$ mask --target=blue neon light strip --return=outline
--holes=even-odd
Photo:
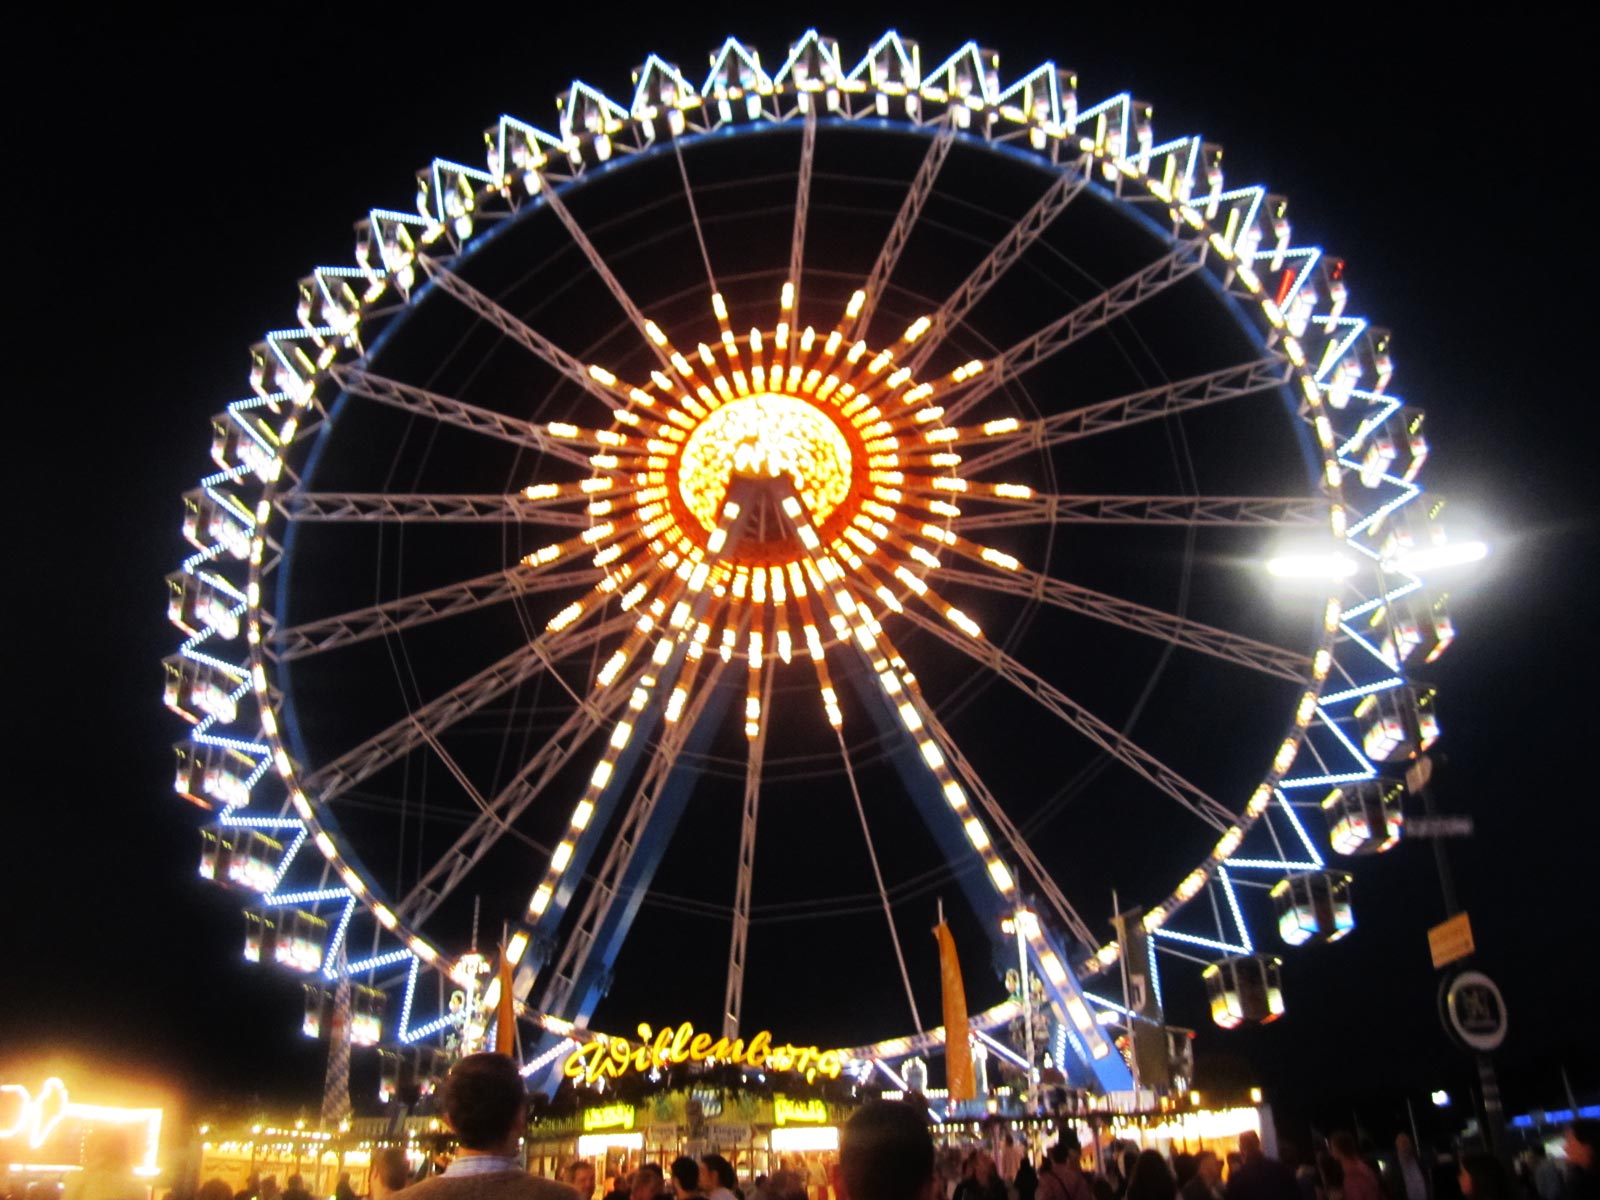
[[[1322,695],[1320,709],[1329,705],[1402,685],[1406,681],[1401,677],[1395,676],[1388,679],[1375,683],[1349,689],[1341,692]],[[1324,720],[1331,724],[1331,720],[1324,714]]]
[[[1154,931],[1154,937],[1181,942],[1230,954],[1247,954],[1251,952],[1249,947],[1231,944],[1199,936],[1166,929],[1162,927]]]
[[[1254,951],[1253,942],[1243,919],[1237,897],[1230,877],[1225,867],[1218,865],[1217,875],[1222,885],[1241,943],[1249,953]],[[1152,964],[1155,958],[1152,952]]]
[[[1306,831],[1287,798],[1281,790],[1275,790],[1275,796],[1282,810],[1297,834],[1304,847],[1319,868],[1325,865],[1323,857],[1313,844]],[[1367,763],[1370,775],[1375,775],[1376,771]]]

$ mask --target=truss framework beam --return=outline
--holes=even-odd
[[[1046,191],[978,265],[931,317],[931,325],[902,364],[916,374],[948,335],[1037,240],[1087,185],[1087,177],[1069,169],[1058,175]]]
[[[816,106],[812,106],[805,116],[790,253],[788,281],[793,285],[792,320],[799,322],[802,271],[812,178],[814,169],[817,126]]]
[[[932,139],[892,226],[881,247],[878,255],[863,287],[866,297],[857,319],[857,329],[867,331],[877,306],[937,178],[938,174],[954,143],[954,132],[946,127]]]
[[[1147,266],[1054,321],[1000,355],[957,396],[946,401],[946,421],[956,420],[988,395],[1017,376],[1197,272],[1205,260],[1206,242],[1196,240],[1182,242]]]
[[[625,705],[638,672],[626,680],[621,680],[576,709],[492,801],[479,801],[480,814],[398,905],[396,911],[411,925],[424,923],[537,797],[591,735]]]
[[[903,617],[995,672],[1054,715],[1219,832],[1226,831],[1235,819],[1233,813],[1216,800],[1038,675],[1029,670],[992,643],[973,639],[907,606]]]
[[[589,237],[567,207],[555,188],[546,183],[541,187],[541,195],[545,204],[563,225],[594,271],[623,310],[635,329],[643,336],[646,322],[645,316],[600,254]],[[645,340],[664,371],[672,368],[670,358],[664,349],[645,336]]]
[[[687,741],[702,719],[721,683],[726,664],[717,659],[682,717],[666,731],[610,844],[609,849],[553,971],[541,1004],[543,1010],[572,1018],[591,1006],[587,998],[578,994],[585,976],[593,973],[593,954],[607,927],[631,927],[632,913],[617,913],[618,901],[630,901],[633,908],[637,907],[636,885],[642,872],[647,879],[654,874],[656,864],[639,860],[639,850],[646,842],[665,847],[681,813],[662,810],[663,793],[674,770],[689,770],[680,760]],[[609,970],[610,962],[603,962],[602,970]]]
[[[991,591],[1042,601],[1061,610],[1079,614],[1302,685],[1309,681],[1311,664],[1308,656],[1130,601],[1027,570],[984,572],[948,567],[941,570],[940,578]]]
[[[592,586],[603,574],[597,570],[547,572],[521,565],[366,608],[292,626],[275,628],[264,640],[264,652],[276,661],[285,662],[499,603],[524,595],[571,587]]]
[[[325,803],[413,751],[431,735],[435,736],[501,694],[552,667],[560,659],[585,648],[632,623],[632,615],[623,614],[588,628],[569,627],[558,634],[546,634],[519,648],[307,777],[305,787]]]
[[[574,447],[549,436],[541,426],[375,374],[359,367],[336,365],[329,368],[329,374],[344,391],[370,400],[542,452],[593,473],[587,456]]]
[[[761,783],[767,734],[772,720],[771,701],[774,671],[764,672],[760,723],[756,737],[750,739],[744,788],[739,856],[723,1020],[723,1034],[731,1039],[739,1032],[753,881],[753,870]]]
[[[1088,925],[1069,902],[1051,874],[1040,861],[1028,841],[1020,832],[928,705],[920,705],[920,713],[967,792],[977,799],[990,823],[1033,880],[1056,916],[1070,933],[1085,946],[1094,947],[1098,940]]]
[[[1063,412],[1023,426],[1014,434],[996,436],[994,444],[965,460],[964,472],[970,475],[1032,451],[1158,419],[1285,385],[1293,376],[1293,367],[1284,356],[1270,355],[1253,362],[1197,375]]]
[[[1328,518],[1328,501],[1315,497],[1212,497],[1036,494],[1026,499],[983,496],[968,497],[968,502],[995,506],[997,511],[964,514],[953,523],[961,532],[1036,524],[1104,524],[1158,526],[1269,527],[1287,528],[1325,525]]]
[[[579,528],[587,527],[591,520],[581,512],[564,511],[549,502],[531,501],[519,493],[502,495],[369,493],[317,493],[292,490],[279,493],[273,502],[278,511],[291,520],[310,522],[476,523],[517,521],[535,517],[543,524]],[[578,496],[565,498],[564,504],[580,503],[588,497]]]
[[[625,407],[621,398],[591,375],[586,365],[435,259],[420,255],[418,260],[432,281],[469,310],[544,362],[555,371],[602,403],[609,410],[614,411]]]

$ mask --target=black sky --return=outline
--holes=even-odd
[[[775,53],[812,23],[858,53],[890,23],[937,56],[971,36],[1001,51],[1003,74],[1050,54],[1080,71],[1084,96],[1127,89],[1155,103],[1159,129],[1199,128],[1228,147],[1230,180],[1263,180],[1292,198],[1296,231],[1350,257],[1359,310],[1396,329],[1397,390],[1430,414],[1430,486],[1482,520],[1496,553],[1477,581],[1454,590],[1460,641],[1437,670],[1445,728],[1442,803],[1476,818],[1478,835],[1449,849],[1487,968],[1508,994],[1512,1030],[1500,1059],[1514,1103],[1554,1105],[1563,1062],[1580,1088],[1600,1085],[1593,1046],[1596,820],[1589,784],[1597,533],[1592,461],[1591,211],[1581,202],[1589,152],[1579,128],[1595,97],[1571,28],[1527,12],[1441,21],[1327,6],[1288,18],[1261,7],[1115,15],[1085,6],[965,13],[721,15],[706,7],[637,19],[439,11],[424,21],[367,5],[180,20],[143,11],[102,18],[37,17],[12,50],[44,67],[9,105],[10,360],[9,817],[0,860],[0,1055],[97,1054],[207,1099],[249,1094],[315,1104],[321,1061],[298,1035],[299,986],[240,963],[237,904],[194,878],[196,813],[170,793],[170,745],[181,732],[159,705],[159,660],[173,645],[160,579],[179,559],[179,497],[205,463],[208,416],[243,391],[247,346],[293,320],[293,283],[315,265],[350,261],[349,224],[375,204],[406,207],[410,174],[435,154],[476,162],[479,131],[504,110],[547,124],[556,92],[574,75],[620,92],[647,51],[690,65],[729,31]],[[1407,845],[1363,877],[1363,927],[1345,944],[1290,959],[1290,1017],[1272,1029],[1230,1037],[1208,1027],[1193,984],[1173,986],[1212,1061],[1233,1059],[1291,1100],[1392,1088],[1464,1087],[1469,1066],[1437,1029],[1424,930],[1443,915],[1427,848]],[[799,972],[797,1007],[848,989],[848,963],[815,961]]]

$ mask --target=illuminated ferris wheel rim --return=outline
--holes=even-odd
[[[1308,705],[1314,707],[1327,673],[1326,661],[1337,627],[1332,617],[1337,611],[1334,600],[1329,602],[1330,619],[1324,623],[1324,634],[1321,644],[1313,655],[1309,683],[1289,736],[1285,741],[1266,780],[1254,792],[1237,824],[1228,828],[1209,860],[1185,878],[1170,898],[1152,912],[1152,917],[1169,915],[1204,885],[1212,864],[1225,860],[1254,820],[1260,816],[1270,798],[1272,787],[1288,768],[1310,716]],[[313,799],[299,787],[277,730],[269,727],[266,732],[279,766],[290,788],[291,801],[313,842],[355,895],[368,907],[380,925],[393,931],[410,950],[432,965],[441,965],[448,961],[433,945],[398,919],[347,853],[339,847],[322,820],[313,809]],[[1112,152],[1106,140],[1106,120],[1102,112],[1097,124],[1097,139],[1081,139],[1079,145],[1089,170],[1098,167],[1115,175],[1117,187],[1138,185],[1160,198],[1165,188],[1165,199],[1190,227],[1199,234],[1195,240],[1203,249],[1208,242],[1216,253],[1227,259],[1232,233],[1212,228],[1201,209],[1194,204],[1177,201],[1172,190],[1170,168],[1165,181],[1149,170],[1150,158],[1159,156],[1145,144],[1146,162],[1141,166],[1125,154]],[[1325,437],[1322,457],[1333,532],[1337,537],[1345,534],[1341,521],[1343,509],[1336,452]],[[1046,147],[1057,146],[1071,134],[1060,121],[1032,121],[1024,119],[1015,123],[1021,127],[1015,136],[1026,136],[1035,141],[1044,140]],[[1319,405],[1323,389],[1310,366],[1304,361],[1293,364],[1291,377],[1297,378],[1310,406],[1314,409]],[[260,554],[252,563],[251,598],[247,617],[254,628],[264,612],[260,599]],[[259,629],[251,628],[254,635],[252,651],[256,689],[265,696],[267,687],[262,678],[266,665],[260,648]],[[885,95],[903,102],[907,93],[876,88],[870,82],[853,94],[875,100]],[[499,183],[493,175],[462,168],[457,171],[456,178],[473,178],[487,190]],[[450,221],[460,222],[460,216],[451,218],[447,201],[440,196],[432,228],[444,227]],[[1282,312],[1267,297],[1262,297],[1262,308],[1269,322],[1281,330],[1284,324]],[[433,277],[433,285],[452,277],[450,269],[436,261],[437,271],[428,266],[429,260],[420,257],[416,258]],[[777,111],[765,125],[781,129],[783,122],[799,115],[805,119],[801,106],[787,114]],[[551,145],[577,145],[581,139],[564,123],[562,139],[544,138]],[[1128,149],[1127,128],[1133,102],[1121,96],[1122,106],[1123,149]],[[364,271],[369,280],[388,276],[389,283],[408,268],[387,266],[383,272]],[[1115,961],[1115,945],[1102,946],[1094,961],[1102,967]],[[964,106],[967,112],[982,112],[991,106],[989,97],[985,96],[976,104],[969,98]],[[361,315],[358,311],[352,325],[344,331],[323,330],[347,338],[359,331]],[[818,93],[803,91],[791,93],[803,104],[805,97],[828,93],[831,89],[819,85]],[[785,93],[779,82],[763,95],[780,100]],[[1248,263],[1242,260],[1235,265],[1235,274],[1253,276]],[[401,215],[391,214],[404,222],[429,227],[427,216],[420,221]],[[519,217],[548,206],[542,202],[527,205]],[[1065,175],[1073,169],[1045,158],[1045,162]],[[574,110],[581,85],[575,85],[568,98]],[[432,171],[436,186],[441,177],[441,164],[436,163]],[[1258,278],[1252,287],[1247,276],[1246,283],[1257,296],[1262,292]],[[404,318],[384,333],[385,337],[405,325]],[[784,70],[788,72],[799,58],[798,50]],[[968,46],[951,58],[951,63],[973,48]],[[352,377],[348,372],[337,381],[346,385]],[[992,111],[1003,114],[1005,105],[994,104]],[[872,58],[870,54],[855,74],[868,66]],[[1152,929],[1159,923],[1158,919],[1146,922]],[[807,36],[813,45],[819,44],[812,34]],[[724,46],[723,57],[727,57],[730,42]],[[1198,139],[1194,139],[1193,150],[1199,150]],[[1176,161],[1169,150],[1166,161]],[[504,139],[506,123],[502,122],[501,133]],[[1059,97],[1052,96],[1051,103],[1059,103]],[[1190,171],[1195,166],[1191,152]],[[779,72],[778,81],[784,78],[785,72]],[[684,138],[684,145],[692,139],[691,135]],[[957,107],[950,110],[959,113],[964,109]],[[372,348],[376,354],[381,342]],[[915,127],[926,134],[926,127]],[[572,152],[576,155],[581,152],[575,147]],[[1078,114],[1079,121],[1088,114]],[[602,102],[601,112],[608,111]],[[800,43],[802,50],[808,42]],[[1044,139],[1038,136],[1043,129]],[[470,246],[463,253],[471,253]]]

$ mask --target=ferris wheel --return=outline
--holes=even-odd
[[[166,664],[168,705],[193,724],[178,750],[177,791],[213,812],[200,871],[251,894],[247,955],[355,988],[354,1041],[412,1046],[482,1037],[494,995],[478,928],[507,929],[529,1078],[548,1087],[599,1013],[630,931],[653,901],[675,920],[716,918],[728,948],[720,1023],[727,1038],[744,1030],[747,955],[758,952],[768,863],[792,888],[770,915],[887,915],[909,896],[954,892],[1032,985],[972,1021],[994,1054],[1018,1057],[999,1034],[1035,988],[1051,1063],[1083,1088],[1127,1090],[1160,993],[1158,954],[1200,962],[1219,1024],[1273,1019],[1284,1001],[1261,917],[1290,945],[1336,939],[1354,927],[1348,880],[1334,859],[1388,848],[1402,833],[1403,766],[1439,735],[1431,691],[1409,677],[1454,637],[1443,596],[1418,573],[1449,544],[1417,479],[1428,452],[1420,414],[1391,393],[1388,335],[1349,309],[1344,260],[1293,239],[1284,198],[1225,179],[1221,149],[1197,136],[1157,137],[1148,104],[1125,94],[1080,101],[1075,74],[1048,62],[1003,83],[996,56],[970,43],[930,68],[915,43],[888,32],[857,62],[813,30],[773,61],[729,38],[701,78],[651,56],[623,100],[574,82],[548,131],[506,116],[490,129],[481,166],[437,160],[418,174],[414,211],[375,209],[359,225],[354,266],[320,268],[301,283],[296,324],[253,347],[249,390],[213,420],[214,471],[183,499],[191,554],[169,578],[171,616],[188,637]],[[943,1038],[909,998],[914,1028],[840,1051],[847,1069],[894,1079]],[[1339,579],[1274,589],[1260,565],[1289,549],[1343,566]],[[674,891],[671,868],[694,821],[711,831],[693,873],[705,897]],[[1100,920],[1112,885],[1137,907]]]

